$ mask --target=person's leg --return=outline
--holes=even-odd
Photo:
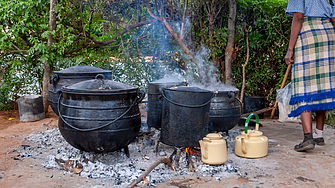
[[[299,144],[294,146],[295,151],[305,151],[309,150],[314,149],[315,145],[314,140],[313,142],[312,127],[312,112],[309,112],[305,111],[300,114],[301,117],[303,130],[304,134],[304,138],[303,142]]]
[[[309,112],[305,111],[300,114],[300,115],[302,122],[303,132],[306,133],[312,133],[312,112]]]
[[[316,129],[323,131],[324,125],[325,111],[317,111],[316,114]]]
[[[316,128],[313,134],[313,138],[315,143],[318,145],[324,145],[323,132],[324,125],[325,111],[317,111],[316,114]]]

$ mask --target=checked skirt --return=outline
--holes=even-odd
[[[310,111],[329,110],[335,108],[335,30],[329,19],[325,18],[321,18],[305,17],[304,21],[294,49],[294,63],[292,66],[292,76],[291,80],[292,84],[292,95],[290,100],[291,110],[292,110],[288,117],[294,117],[299,116],[301,112]]]

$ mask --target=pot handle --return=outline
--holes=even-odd
[[[80,64],[79,62],[77,66],[79,66],[83,64],[88,65],[88,63],[84,62],[80,62]]]
[[[93,128],[88,129],[84,129],[78,128],[70,124],[64,119],[62,114],[61,113],[60,109],[61,99],[63,96],[64,95],[60,94],[58,100],[57,107],[59,116],[64,123],[70,127],[78,131],[85,132],[97,130],[105,127],[108,126],[122,118],[124,115],[128,113],[137,102],[139,100],[134,100],[134,101],[130,107],[122,114],[118,117],[112,121],[106,124]]]
[[[197,108],[205,106],[211,102],[213,95],[212,91],[211,93],[211,96],[209,100],[210,101],[205,102],[204,104],[198,105],[188,105],[177,103],[173,101],[172,100],[167,98],[165,94],[165,88],[163,88],[162,93],[162,95],[164,98],[165,99],[169,102],[175,105],[183,107],[193,108]]]
[[[138,91],[138,94],[136,102],[138,104],[143,100],[145,96],[145,92],[143,91]]]
[[[59,75],[58,74],[54,74],[51,79],[50,81],[53,85],[54,89],[55,88],[57,83],[59,80]]]
[[[235,100],[235,93],[231,91],[229,93],[228,91],[229,103],[229,104],[234,102]]]
[[[241,138],[241,148],[243,153],[246,154],[247,153],[246,148],[245,142],[245,138]]]
[[[102,74],[97,74],[95,77],[95,79],[99,79],[101,82],[101,89],[106,89],[106,87],[104,87],[105,82],[103,81],[106,79],[104,75]]]

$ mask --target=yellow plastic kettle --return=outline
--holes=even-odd
[[[258,158],[266,156],[268,153],[268,139],[265,135],[264,137],[262,132],[258,130],[259,128],[259,119],[257,114],[253,113],[248,116],[248,117],[245,123],[245,128],[244,132],[241,133],[241,135],[235,137],[235,154],[238,156],[248,158]],[[256,125],[255,130],[248,130],[248,124],[250,119],[254,114],[256,117]]]
[[[222,140],[222,135],[219,133],[209,133],[203,138],[204,139],[199,141],[201,149],[202,161],[207,164],[215,165],[219,165],[225,163],[227,160],[227,147],[226,142],[223,138]]]

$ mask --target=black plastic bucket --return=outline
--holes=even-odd
[[[265,97],[263,96],[245,96],[244,98],[244,102],[243,113],[248,113],[253,112],[264,109],[265,107]],[[258,114],[259,118],[262,119],[264,118],[264,114],[262,113],[263,114]]]
[[[176,86],[178,87],[163,88],[162,96],[164,97],[163,102],[163,109],[161,131],[161,141],[165,144],[178,147],[198,147],[201,139],[208,134],[209,114],[210,104],[212,96],[212,91],[201,89],[196,87]]]
[[[20,117],[20,121],[23,122],[31,122],[40,120],[44,118],[45,118],[45,114],[43,104],[43,100],[42,96],[38,95],[25,95],[27,96],[20,97],[18,100],[18,105]]]

